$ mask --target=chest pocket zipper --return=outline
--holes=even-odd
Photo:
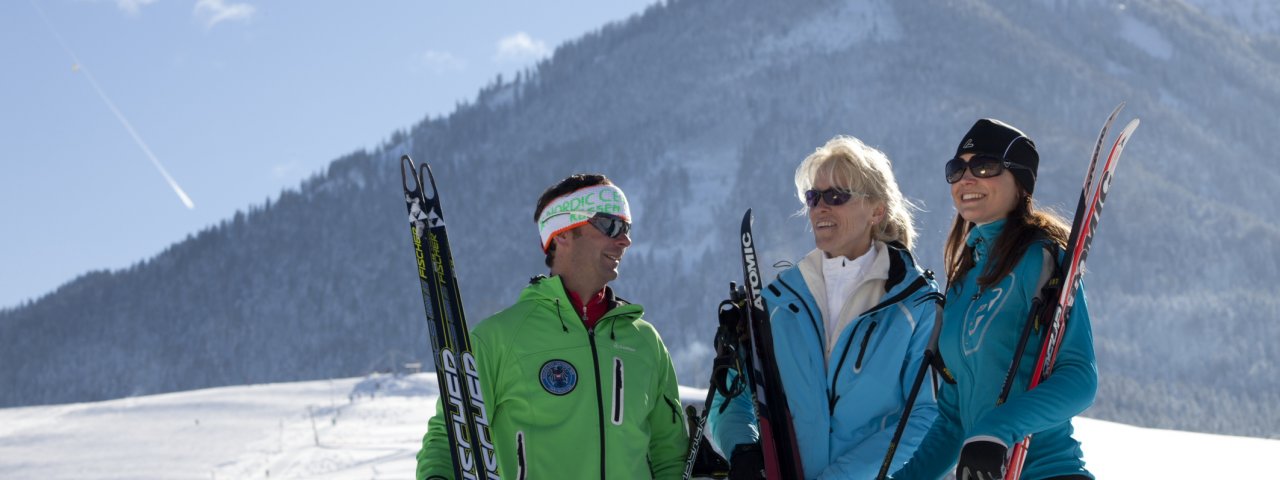
[[[623,384],[624,372],[623,360],[619,357],[614,357],[614,381],[612,415],[611,421],[615,425],[622,425],[625,393]]]
[[[877,323],[873,321],[869,326],[862,341],[859,354],[855,362],[854,371],[856,373],[860,372],[862,368],[862,363],[869,343],[870,337],[877,325]]]
[[[521,431],[516,434],[516,445],[517,467],[516,476],[517,480],[526,480],[528,475],[527,468],[524,433]]]

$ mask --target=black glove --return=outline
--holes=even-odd
[[[1004,478],[1007,447],[997,442],[984,440],[966,442],[962,448],[956,472],[956,480],[999,480]]]
[[[749,444],[737,444],[730,456],[730,463],[729,480],[760,480],[765,479],[763,454],[758,442]]]

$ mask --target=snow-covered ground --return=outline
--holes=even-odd
[[[413,479],[415,458],[437,391],[433,374],[418,374],[398,378],[390,376],[219,388],[81,404],[0,409],[0,479],[310,479]],[[1280,441],[1149,429],[1083,418],[1076,420],[1077,433],[1084,446],[1090,469],[1101,478],[1275,478],[1280,459]],[[701,402],[705,392],[689,388],[681,391],[687,402]]]

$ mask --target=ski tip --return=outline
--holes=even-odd
[[[1127,123],[1116,140],[1116,147],[1121,150],[1131,137],[1132,134],[1140,124],[1140,120],[1138,118],[1134,118]],[[1117,149],[1114,147],[1113,151]]]
[[[1134,118],[1128,122],[1122,130],[1120,136],[1117,140],[1118,141],[1124,140],[1126,143],[1129,136],[1131,136],[1133,131],[1138,127],[1140,123],[1140,119]]]
[[[752,209],[748,208],[745,212],[743,217],[743,221],[744,225],[749,225],[753,220],[753,216]]]
[[[416,168],[411,158],[407,155],[402,155],[400,159],[400,165],[402,180],[402,185],[405,191],[410,192],[415,192],[419,190],[416,180],[411,186],[410,175],[416,174]]]
[[[424,191],[425,197],[433,199],[436,198],[437,188],[433,173],[428,162],[424,162],[419,165],[420,171],[418,177],[424,188],[424,189],[429,187],[429,191]]]

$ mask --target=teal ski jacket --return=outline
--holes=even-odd
[[[995,406],[1034,298],[1040,288],[1042,272],[1052,268],[1058,247],[1041,242],[1042,248],[1030,247],[1011,273],[991,288],[980,289],[976,281],[988,265],[990,250],[1006,221],[1001,220],[973,228],[965,242],[973,247],[976,263],[958,285],[948,286],[939,351],[958,384],[942,384],[938,397],[939,415],[912,460],[892,477],[896,479],[938,479],[953,469],[966,440],[985,440],[999,442],[1011,448],[1027,434],[1033,434],[1021,478],[1031,480],[1070,475],[1093,476],[1085,470],[1079,443],[1073,437],[1072,418],[1091,406],[1098,385],[1092,335],[1083,286],[1077,288],[1074,306],[1061,341],[1061,346],[1052,374],[1031,390],[1027,390],[1038,356],[1041,335],[1033,334],[1023,355],[1006,403]]]

